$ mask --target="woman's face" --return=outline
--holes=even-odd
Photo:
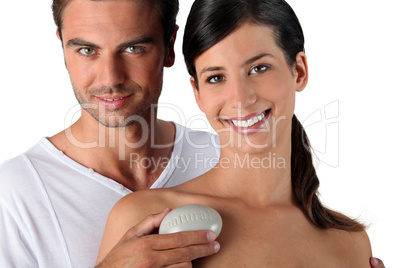
[[[195,86],[194,78],[191,79],[197,102],[200,108],[206,115],[212,126],[219,135],[222,147],[229,146],[236,148],[244,152],[257,152],[265,148],[280,146],[284,141],[290,144],[291,126],[291,120],[293,115],[295,103],[295,92],[303,90],[307,82],[307,65],[305,55],[302,51],[297,56],[295,66],[291,67],[287,64],[284,53],[277,45],[274,39],[273,31],[270,27],[246,23],[238,28],[221,41],[210,48],[196,59],[195,64],[198,81],[198,91]]]

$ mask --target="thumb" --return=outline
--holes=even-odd
[[[384,264],[383,263],[380,259],[372,257],[370,259],[370,264],[372,268],[385,268]]]
[[[159,227],[164,217],[172,210],[168,208],[162,212],[157,214],[153,214],[148,216],[143,220],[136,225],[130,233],[134,236],[139,237],[137,238],[147,235],[151,234],[155,229]]]

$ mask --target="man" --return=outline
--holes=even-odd
[[[0,196],[0,244],[1,250],[0,267],[89,267],[94,266],[108,212],[116,202],[127,193],[152,187],[166,187],[175,185],[200,175],[212,167],[198,161],[217,157],[216,149],[210,146],[212,136],[206,133],[192,132],[179,125],[156,119],[156,105],[161,91],[163,68],[172,66],[176,57],[173,50],[177,28],[175,22],[178,6],[178,1],[140,0],[110,1],[72,0],[68,1],[55,0],[53,6],[55,20],[58,27],[57,35],[62,43],[66,67],[69,73],[75,94],[82,108],[82,114],[78,121],[62,132],[48,139],[44,139],[26,153],[4,164],[0,170],[1,185]],[[122,242],[122,250],[118,250],[105,260],[103,266],[108,266],[110,261],[121,267],[123,262],[141,267],[152,266],[162,266],[178,263],[189,263],[193,259],[215,253],[214,235],[206,231],[160,236],[137,237],[150,233],[161,219],[161,215],[150,217],[134,229]],[[194,157],[197,149],[198,158]]]
[[[66,64],[76,96],[82,108],[82,115],[76,123],[62,132],[48,139],[44,139],[24,154],[5,163],[0,169],[0,267],[89,267],[94,266],[107,216],[114,203],[128,193],[152,187],[167,187],[182,183],[207,171],[212,165],[199,164],[198,159],[211,159],[218,157],[215,149],[207,146],[213,137],[205,133],[193,132],[177,125],[156,119],[156,105],[161,91],[163,68],[173,65],[175,56],[173,48],[177,29],[175,25],[178,3],[173,0],[102,0],[54,0],[53,11],[58,30],[57,35],[62,43]],[[156,267],[163,266],[190,267],[192,259],[210,255],[216,252],[213,234],[203,231],[160,236],[150,235],[158,225],[167,211],[149,217],[129,231],[98,267]]]

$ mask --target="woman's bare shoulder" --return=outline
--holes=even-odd
[[[339,257],[345,265],[344,267],[365,267],[369,268],[370,266],[369,260],[372,255],[372,253],[370,241],[366,231],[347,231],[335,230],[333,234],[335,243],[333,243],[334,249]]]
[[[157,214],[162,212],[170,206],[169,199],[172,194],[172,190],[164,189],[158,189],[156,190],[144,190],[132,193],[124,197],[117,202],[110,212],[107,220],[98,257],[98,261],[103,259],[106,255],[119,241],[127,232],[151,214]]]
[[[113,219],[116,221],[124,220],[126,222],[130,222],[130,224],[138,222],[148,215],[157,213],[161,212],[165,209],[171,207],[171,201],[175,191],[170,189],[151,189],[149,190],[143,190],[129,194],[124,197],[118,201],[112,209],[109,215],[109,219]]]
[[[361,256],[361,261],[362,259],[361,265],[363,265],[358,267],[364,267],[364,265],[368,267],[370,267],[369,262],[370,257],[372,257],[372,252],[370,240],[368,235],[366,231],[362,231],[358,232],[355,232],[349,233],[351,237],[352,243],[354,243],[350,250],[356,254],[355,256]],[[349,257],[353,258],[353,255]]]

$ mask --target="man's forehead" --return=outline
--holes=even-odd
[[[156,6],[157,1],[151,0],[68,0],[67,4],[65,5],[67,6],[72,3],[74,2],[76,3],[95,2],[131,2],[139,5],[152,7],[152,8]]]
[[[139,0],[73,0],[66,9],[62,29],[64,40],[79,39],[84,40],[98,44],[102,46],[106,44],[118,44],[142,37],[149,37],[155,40],[163,39],[163,28],[158,18],[157,20],[158,12],[146,5],[136,3],[145,1]]]
[[[69,0],[65,6],[64,8],[64,12],[62,13],[65,13],[68,8],[72,5],[77,6],[84,6],[89,4],[93,4],[93,6],[97,6],[95,5],[101,6],[102,4],[115,5],[119,3],[123,3],[130,4],[137,7],[139,9],[146,9],[155,10],[155,11],[159,9],[158,6],[157,1],[151,0]]]
[[[155,17],[158,16],[158,12],[155,11],[146,0],[71,0],[69,4],[66,7],[63,15],[63,23],[65,27],[67,22],[70,25],[89,24],[93,23],[108,24],[131,23],[134,27],[134,24],[152,24],[152,22],[157,21]]]

